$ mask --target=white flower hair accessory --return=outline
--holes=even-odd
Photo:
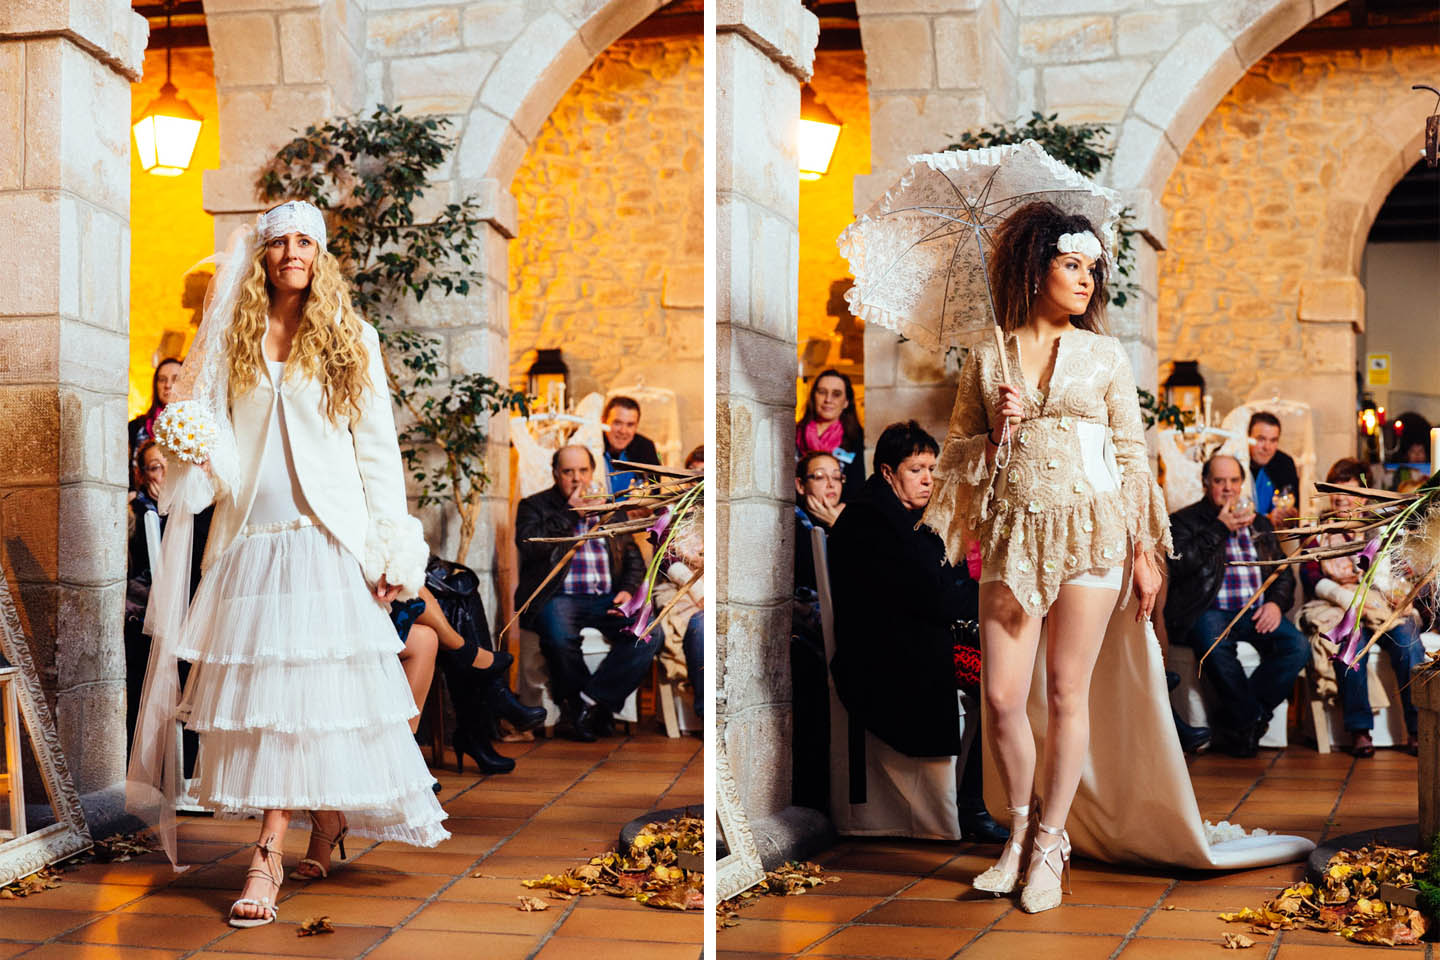
[[[1103,255],[1103,249],[1098,239],[1089,230],[1078,233],[1069,233],[1061,235],[1057,241],[1056,248],[1061,253],[1078,253],[1086,256],[1093,260],[1099,260]]]
[[[256,229],[260,243],[264,244],[277,237],[296,232],[309,236],[318,243],[322,251],[327,249],[327,232],[323,216],[318,208],[306,201],[289,201],[259,215],[256,222]]]

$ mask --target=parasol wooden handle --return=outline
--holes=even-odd
[[[1004,336],[999,325],[994,323],[992,330],[998,348],[1001,370],[1002,382],[1012,386],[1008,362],[1008,354],[1004,340]]]

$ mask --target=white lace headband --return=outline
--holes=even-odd
[[[296,232],[309,236],[318,243],[322,251],[326,249],[327,241],[326,225],[323,216],[318,208],[306,201],[289,201],[257,216],[256,229],[260,242],[264,244],[277,237]]]
[[[1103,255],[1103,249],[1097,238],[1089,230],[1078,233],[1069,233],[1061,235],[1057,241],[1056,248],[1061,253],[1078,253],[1086,256],[1093,260],[1099,260]]]

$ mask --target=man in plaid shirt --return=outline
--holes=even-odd
[[[584,504],[595,466],[594,456],[584,446],[567,446],[556,452],[552,460],[553,487],[520,501],[516,517],[516,539],[520,560],[516,605],[523,604],[538,588],[539,592],[521,619],[521,627],[537,632],[549,672],[552,696],[562,707],[558,733],[588,743],[610,732],[612,716],[644,679],[661,644],[658,623],[639,638],[627,631],[633,620],[618,609],[633,599],[642,583],[646,567],[632,537],[585,539],[559,573],[549,576],[569,550],[569,544],[534,542],[537,538],[570,537],[596,527],[596,517],[579,513],[574,508]],[[580,651],[580,631],[589,626],[600,630],[610,642],[610,651],[592,674]]]
[[[1287,567],[1266,590],[1263,598],[1239,620],[1224,641],[1210,649],[1230,621],[1260,587],[1271,568],[1237,564],[1282,558],[1283,554],[1268,517],[1239,502],[1245,487],[1243,468],[1235,458],[1219,454],[1203,465],[1204,498],[1170,516],[1176,556],[1169,561],[1170,583],[1164,614],[1170,641],[1188,643],[1199,657],[1210,651],[1201,671],[1217,694],[1211,721],[1213,748],[1237,757],[1254,756],[1275,708],[1289,696],[1296,676],[1309,658],[1309,646],[1300,631],[1283,616],[1294,596],[1295,577]],[[1236,648],[1240,640],[1252,645],[1260,655],[1261,663],[1248,678],[1240,664]]]

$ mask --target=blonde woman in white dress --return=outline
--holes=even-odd
[[[408,515],[403,472],[378,337],[353,309],[318,208],[294,201],[268,211],[233,244],[207,299],[206,317],[181,376],[180,397],[194,399],[219,428],[207,462],[172,470],[160,508],[172,516],[146,627],[156,636],[130,774],[131,807],[157,821],[174,859],[173,821],[166,812],[175,774],[164,748],[165,730],[177,715],[202,736],[193,789],[200,804],[223,816],[260,816],[261,824],[245,887],[229,913],[232,926],[273,923],[283,872],[279,842],[294,815],[307,817],[312,829],[308,851],[289,877],[307,882],[328,876],[331,852],[349,833],[430,846],[448,837],[427,769],[407,723],[417,712],[397,657],[402,646],[387,615],[389,601],[418,594],[428,553],[418,521]],[[186,610],[188,519],[212,498],[216,504],[198,587]],[[181,705],[174,706],[173,657],[193,663]]]

